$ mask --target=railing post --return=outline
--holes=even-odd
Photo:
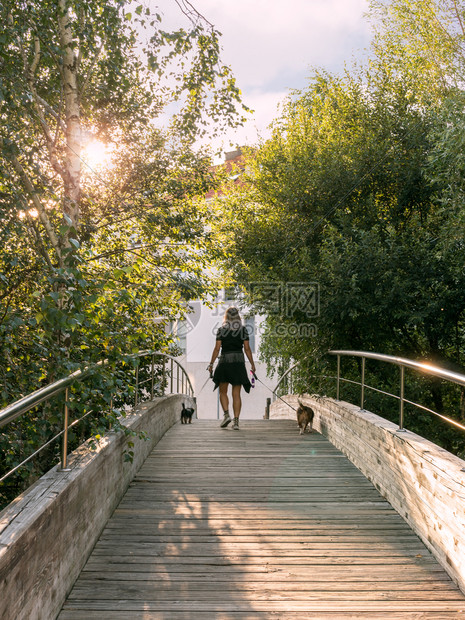
[[[340,401],[340,374],[341,360],[341,356],[337,354],[337,380],[336,399]]]
[[[362,366],[361,387],[361,402],[360,409],[364,411],[364,401],[365,381],[365,361],[366,361],[364,357],[362,357]]]
[[[176,378],[176,393],[179,394],[179,366],[180,365],[176,364],[176,371],[177,369]]]
[[[135,373],[136,377],[135,396],[135,407],[137,407],[138,401],[138,396],[139,376],[139,364],[138,362],[136,368]]]
[[[164,396],[165,395],[166,387],[167,387],[166,380],[166,361],[167,361],[165,357],[162,357],[162,394],[160,395]]]
[[[404,425],[404,395],[405,373],[405,368],[402,364],[400,367],[400,391],[399,414],[399,427],[397,432],[405,432]]]
[[[170,381],[170,393],[172,394],[173,392],[174,378],[173,374],[174,370],[174,362],[172,358],[171,360],[171,364]]]
[[[68,405],[69,392],[69,388],[66,388],[65,393],[65,399],[63,421],[63,431],[62,452],[62,456],[61,471],[70,471],[67,467],[68,441],[69,412]]]
[[[153,353],[151,361],[151,400],[155,399],[154,398],[154,362],[155,356]]]
[[[113,393],[111,393],[110,401],[109,406],[109,415],[111,416],[113,412]],[[114,424],[110,422],[109,429],[107,430],[112,431],[113,425]]]
[[[271,402],[271,398],[267,398],[266,401],[266,406],[264,419],[269,419],[270,410]]]

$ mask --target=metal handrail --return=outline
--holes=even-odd
[[[427,374],[452,382],[465,387],[465,375],[444,369],[429,363],[414,361],[403,357],[393,356],[371,352],[346,350],[332,350],[327,353],[337,356],[337,400],[339,400],[339,390],[341,378],[340,371],[340,362],[341,356],[345,356],[358,357],[362,359],[361,402],[360,409],[364,410],[364,393],[365,387],[368,389],[376,389],[365,384],[365,363],[366,359],[371,359],[396,365],[400,368],[400,384],[399,405],[399,425],[398,432],[404,432],[404,407],[405,403],[411,404],[419,408],[426,410],[431,413],[457,427],[465,431],[465,426],[452,419],[445,416],[431,409],[427,409],[421,405],[405,399],[405,368],[409,368]]]
[[[363,351],[341,350],[330,350],[328,353],[332,355],[345,356],[353,356],[387,362],[393,364],[410,368],[436,376],[456,383],[465,386],[465,375],[446,370],[428,363],[418,362],[405,358]]]
[[[75,382],[83,380],[89,376],[95,368],[99,365],[103,367],[106,363],[100,362],[94,366],[85,368],[84,370],[78,370],[69,375],[46,386],[35,391],[9,405],[0,411],[0,428],[6,424],[14,420],[34,407],[60,393]]]
[[[75,421],[70,424],[68,420],[69,400],[69,387],[76,382],[82,382],[99,370],[107,366],[109,361],[105,360],[75,372],[35,391],[9,405],[0,411],[0,428],[13,421],[36,406],[60,394],[65,392],[65,400],[63,420],[63,430],[36,451],[21,463],[1,477],[0,482],[4,480],[55,440],[63,436],[61,469],[66,471],[68,448],[68,430],[80,420]],[[186,371],[176,358],[166,353],[150,350],[129,356],[129,359],[139,359],[143,357],[152,356],[151,367],[151,399],[154,395],[154,383],[155,357],[161,357],[171,362],[171,392],[172,394],[174,363],[177,367],[177,385],[179,389],[179,370],[181,370],[182,382],[182,388],[188,387],[187,395],[194,396],[194,391],[190,379]],[[135,405],[137,407],[139,386],[138,375],[139,363],[136,368]],[[163,377],[165,377],[165,360],[163,364]],[[88,412],[82,419],[91,412]]]
[[[281,384],[294,369],[299,365],[300,365],[300,362],[297,362],[294,364],[281,376],[272,393],[273,402],[276,400],[277,396],[277,392]]]
[[[465,387],[465,375],[455,372],[424,362],[419,362],[406,358],[364,351],[344,350],[329,350],[328,354],[337,356],[337,372],[335,377],[328,377],[336,380],[336,399],[340,401],[340,383],[345,382],[360,386],[360,409],[364,410],[365,388],[381,393],[399,400],[399,425],[398,432],[404,432],[404,405],[409,404],[434,415],[464,431],[465,426],[456,421],[422,405],[409,400],[405,396],[405,367],[422,373],[431,375]],[[367,385],[365,381],[365,364],[367,358],[399,366],[400,372],[400,384],[399,395],[392,394]],[[341,356],[361,358],[361,381],[359,382],[341,377]],[[282,375],[273,391],[273,395],[275,395],[281,383],[301,362],[297,362]]]

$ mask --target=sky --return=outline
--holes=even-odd
[[[245,127],[228,133],[224,141],[224,150],[232,150],[228,145],[255,145],[259,137],[266,138],[268,134],[267,128],[273,119],[278,116],[277,107],[291,90],[305,88],[313,68],[321,68],[333,73],[342,72],[345,64],[351,65],[353,58],[362,59],[370,42],[371,34],[368,20],[363,16],[368,10],[368,0],[191,0],[196,9],[222,33],[222,61],[231,67],[243,96],[244,103],[255,111],[253,117]],[[159,5],[163,12],[172,10],[174,0],[165,0]]]

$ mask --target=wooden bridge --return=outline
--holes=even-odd
[[[465,618],[465,598],[412,530],[353,464],[318,432],[301,436],[292,420],[242,421],[240,432],[219,428],[216,421],[195,420],[192,425],[174,425],[163,437],[139,471],[104,530],[59,615],[59,620],[252,619],[268,618],[291,619],[440,619]]]

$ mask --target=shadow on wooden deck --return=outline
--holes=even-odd
[[[197,420],[191,425],[176,425],[167,433],[144,464],[102,534],[63,608],[58,620],[250,619],[273,618],[285,619],[324,618],[328,620],[364,618],[435,619],[465,618],[465,598],[417,537],[363,475],[321,435],[315,433],[299,436],[296,423],[286,420],[242,421],[240,432],[219,428],[217,422]]]

